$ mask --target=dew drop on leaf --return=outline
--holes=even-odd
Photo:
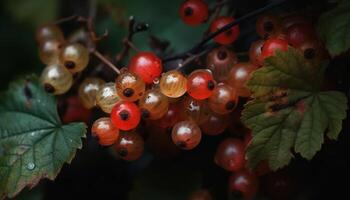
[[[27,164],[27,169],[29,170],[33,170],[35,168],[35,164],[31,162]]]

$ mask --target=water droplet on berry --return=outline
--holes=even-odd
[[[31,162],[27,164],[27,169],[30,170],[34,170],[35,168],[35,164]]]

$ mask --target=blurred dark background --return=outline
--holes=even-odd
[[[224,138],[233,136],[229,131],[217,137],[205,136],[199,147],[192,151],[184,152],[170,148],[166,151],[154,149],[157,145],[149,141],[153,138],[148,138],[145,152],[140,160],[133,162],[127,162],[116,159],[111,149],[100,147],[96,141],[89,136],[84,141],[84,147],[77,154],[71,165],[65,165],[54,182],[45,180],[32,190],[22,192],[16,199],[34,200],[45,199],[51,200],[58,199],[107,199],[122,200],[126,199],[137,200],[143,199],[156,200],[176,200],[186,199],[189,194],[199,188],[206,188],[212,193],[215,199],[227,199],[227,181],[230,174],[214,164],[213,157],[219,142]],[[170,44],[168,53],[178,52],[188,48],[201,39],[203,33],[207,25],[192,28],[183,24],[178,17],[178,8],[182,1],[178,0],[167,1],[161,0],[95,0],[1,0],[0,5],[0,89],[4,91],[10,81],[24,74],[33,73],[39,74],[44,67],[38,59],[36,42],[34,38],[35,28],[42,24],[75,14],[85,16],[93,14],[95,18],[97,33],[102,33],[105,29],[109,30],[110,36],[99,44],[99,50],[112,56],[121,50],[121,40],[125,36],[128,16],[134,15],[137,20],[149,23],[151,27],[150,31],[135,36],[135,43],[141,50],[150,50],[149,37],[153,35],[162,40],[168,40]],[[312,161],[307,161],[297,156],[288,167],[276,173],[270,174],[261,178],[261,187],[258,199],[270,199],[271,195],[267,192],[270,185],[280,178],[288,180],[292,191],[290,199],[349,199],[348,185],[350,176],[350,124],[347,118],[344,123],[344,128],[337,142],[327,140],[320,151]],[[331,62],[327,71],[327,76],[332,82],[337,90],[344,91],[349,97],[350,75],[350,58],[348,53]],[[274,12],[281,13],[297,10],[306,12],[311,10],[316,13],[326,10],[333,4],[326,0],[318,1],[307,0],[303,1],[292,1],[286,5],[275,9]],[[241,26],[241,35],[239,41],[233,47],[239,51],[246,51],[249,47],[250,43],[258,38],[254,29],[255,19],[244,22]],[[231,0],[237,17],[274,1],[258,0]],[[75,23],[66,23],[61,26],[66,35],[78,27]],[[171,143],[165,138],[157,138],[164,143]],[[105,79],[113,79],[107,75]],[[95,66],[93,61],[90,68]]]

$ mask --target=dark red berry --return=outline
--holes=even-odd
[[[181,6],[179,10],[179,13],[182,20],[185,23],[192,26],[198,25],[206,21],[208,17],[208,7],[206,3],[202,0],[186,0]]]
[[[227,45],[233,43],[238,38],[239,32],[239,27],[240,26],[236,25],[226,31],[220,34],[215,37],[214,40],[215,41],[220,44]],[[233,17],[225,16],[221,16],[223,17],[219,17],[212,22],[210,28],[210,32],[213,33],[217,31],[217,30],[234,21],[235,20]]]

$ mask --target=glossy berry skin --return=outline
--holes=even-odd
[[[48,40],[43,42],[42,42],[39,47],[39,55],[41,62],[47,65],[59,64],[59,55],[61,48],[62,43],[58,40]]]
[[[243,168],[245,164],[245,147],[242,141],[235,139],[231,138],[227,138],[220,143],[217,149],[215,156],[215,161],[217,165],[225,169],[225,170],[235,172]]]
[[[251,63],[257,66],[262,66],[263,64],[263,60],[261,55],[262,53],[262,49],[265,42],[264,40],[259,40],[254,42],[253,42],[250,47],[249,52],[249,59]]]
[[[78,43],[73,43],[67,45],[63,47],[60,53],[60,62],[72,73],[80,72],[86,68],[89,62],[89,52],[87,48],[82,45]]]
[[[241,97],[248,97],[251,95],[249,90],[245,85],[247,81],[250,77],[251,73],[257,69],[258,68],[254,65],[250,63],[246,63],[242,62],[235,65],[234,65],[230,72],[228,81],[229,85],[237,91],[237,95]]]
[[[119,94],[118,96],[117,92],[114,81],[101,85],[96,95],[96,105],[100,107],[104,112],[109,113],[110,113],[115,105],[120,99]]]
[[[195,70],[189,75],[187,83],[187,91],[190,96],[195,99],[200,100],[206,99],[212,95],[213,91],[215,88],[215,82],[212,75],[209,71],[205,70]]]
[[[304,42],[301,46],[297,49],[300,50],[304,57],[305,58],[309,60],[314,59],[321,59],[326,57],[327,56],[327,52],[326,51],[320,42],[320,41],[319,41],[315,39]]]
[[[184,98],[182,102],[182,112],[183,110],[182,116],[190,120],[196,121],[195,122],[200,125],[209,119],[210,111],[206,101],[201,100],[197,100],[188,96]]]
[[[99,78],[86,78],[80,85],[78,91],[78,95],[82,104],[85,108],[89,109],[93,108],[96,104],[96,97],[99,90],[101,86],[106,82]]]
[[[166,96],[172,98],[176,98],[180,97],[185,94],[187,90],[186,86],[187,84],[187,80],[185,76],[180,72],[176,70],[172,70],[163,74],[160,80],[160,85],[159,83],[160,89],[160,91]]]
[[[161,61],[154,53],[150,52],[140,52],[131,58],[129,65],[129,70],[137,75],[147,84],[152,84],[155,79],[159,77],[162,72],[163,68]]]
[[[57,64],[53,64],[55,65],[50,65],[46,67],[43,71],[41,75],[41,81],[44,87],[47,92],[56,95],[62,94],[68,91],[71,87],[73,83],[73,78],[70,72],[63,67]]]
[[[230,176],[228,186],[229,184],[229,190],[231,195],[238,199],[251,200],[256,194],[258,190],[258,181],[256,176],[252,173],[247,170],[242,170],[235,173],[234,173]]]
[[[92,135],[96,137],[97,137],[99,144],[103,146],[108,146],[114,144],[117,140],[119,136],[119,131],[113,124],[110,118],[106,117],[102,117],[104,118],[100,118],[93,123],[91,130]]]
[[[128,132],[126,133],[121,133],[118,140],[115,145],[115,149],[118,156],[119,157],[124,160],[128,161],[132,161],[136,160],[142,156],[144,149],[144,143],[143,139],[138,133],[134,132]]]
[[[208,101],[209,106],[213,112],[220,114],[227,114],[233,111],[236,107],[238,103],[238,97],[236,89],[232,88],[229,84],[219,83],[214,90]]]
[[[257,33],[263,38],[267,38],[270,36],[275,34],[280,31],[282,27],[281,23],[281,19],[274,15],[270,14],[266,14],[261,16],[260,16],[257,21],[256,26]]]
[[[195,26],[200,24],[206,21],[208,18],[209,13],[208,12],[208,5],[202,0],[187,0],[185,1],[184,1],[179,10],[179,14],[183,22],[187,24],[188,25]]]
[[[223,45],[227,45],[232,43],[237,40],[239,33],[239,27],[240,26],[236,25],[234,26],[225,32],[222,33],[218,35],[214,38],[214,41],[218,43]],[[213,33],[217,31],[217,30],[234,21],[235,19],[231,17],[227,16],[217,17],[211,24],[210,27],[210,32]]]
[[[137,127],[140,121],[141,115],[141,113],[137,105],[131,102],[123,101],[119,101],[113,108],[111,112],[111,118],[114,125],[121,130],[129,130],[133,129]]]
[[[287,51],[288,49],[288,41],[284,39],[280,38],[271,38],[267,40],[266,40],[263,46],[261,55],[263,60],[271,56],[274,56],[277,50],[283,51]]]
[[[193,121],[188,120],[186,121],[182,121],[175,124],[172,130],[171,136],[174,143],[180,148],[186,150],[190,150],[194,148],[200,143],[201,139],[201,131],[197,124]]]
[[[145,87],[145,82],[137,75],[133,73],[125,71],[118,76],[116,80],[116,86],[117,92],[120,98],[126,101],[136,101],[142,97],[145,91],[146,85]]]
[[[64,108],[62,119],[63,123],[67,124],[73,122],[83,122],[88,123],[90,119],[92,114],[91,110],[87,109],[84,107],[82,105],[80,101],[78,96],[71,96],[69,97],[64,99],[63,103],[59,104],[59,108],[62,107]]]
[[[286,38],[290,45],[291,45],[296,48],[300,47],[302,44],[308,41],[313,40],[316,38],[317,38],[314,29],[311,24],[301,23],[303,24],[295,24],[289,27],[286,32]]]
[[[60,28],[56,25],[46,25],[39,27],[36,31],[36,39],[39,44],[41,44],[47,41],[51,40],[55,40],[61,43],[65,42],[64,41],[64,37],[62,32]]]
[[[227,75],[232,67],[232,66],[238,62],[238,59],[236,55],[230,50],[226,47],[225,46],[221,46],[211,51],[207,56],[207,63],[208,69],[210,69],[211,70],[216,81],[222,82],[227,80]]]
[[[210,114],[207,120],[203,123],[200,126],[201,129],[203,134],[208,135],[215,136],[220,134],[224,132],[228,126],[230,122],[230,119],[228,115],[220,115],[213,113],[211,114]]]
[[[140,98],[139,103],[139,107],[141,111],[142,118],[146,119],[150,119],[154,120],[159,119],[167,112],[169,104],[168,98],[161,93],[159,89],[150,89],[152,90],[147,90],[144,95]]]
[[[168,110],[167,111],[160,119],[155,122],[156,125],[162,128],[169,128],[173,126],[182,119],[181,113],[180,109],[184,109],[181,107],[181,103],[176,103],[178,102],[169,104]]]

